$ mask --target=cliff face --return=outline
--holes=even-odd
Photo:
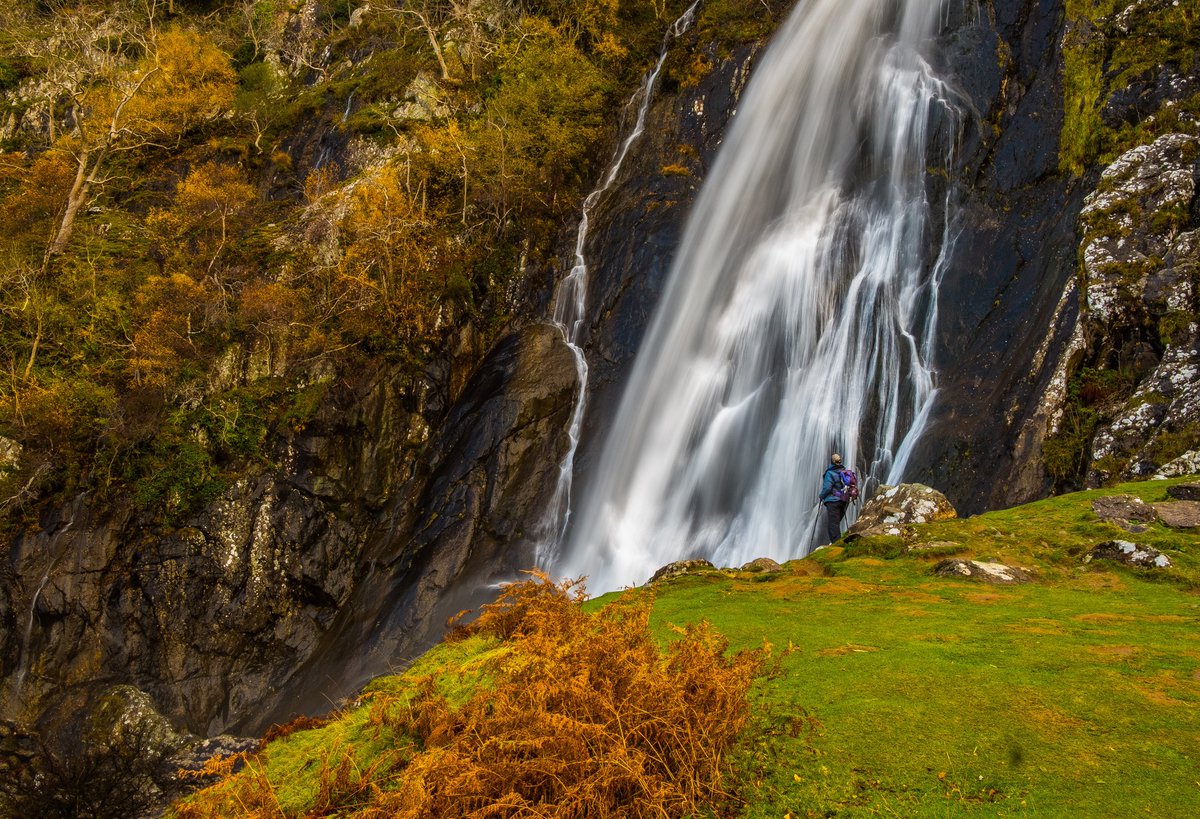
[[[5,719],[37,719],[48,728],[78,718],[98,693],[121,682],[142,688],[173,723],[205,736],[231,730],[253,732],[300,711],[322,711],[375,674],[385,672],[441,636],[447,617],[492,598],[496,585],[534,564],[534,535],[556,484],[577,384],[574,361],[557,328],[543,322],[558,270],[530,269],[523,287],[524,313],[488,352],[476,352],[477,338],[468,328],[450,351],[417,377],[406,367],[376,366],[359,373],[312,372],[310,381],[323,384],[321,404],[313,417],[275,442],[269,471],[239,480],[211,504],[172,530],[161,529],[126,508],[92,502],[86,493],[46,514],[13,542],[1,611]],[[722,56],[692,40],[679,44],[670,64],[676,75],[699,53],[713,68],[683,89],[672,79],[649,112],[646,132],[627,160],[621,181],[600,205],[588,255],[599,261],[588,303],[595,305],[589,348],[598,358],[594,383],[605,397],[591,416],[601,418],[635,349],[684,218],[746,77],[752,49]],[[568,261],[574,225],[564,226],[563,259]]]
[[[913,478],[944,489],[958,509],[968,512],[1039,496],[1050,488],[1040,461],[1038,421],[1040,390],[1053,371],[1059,350],[1078,306],[1072,301],[1059,302],[1064,283],[1072,278],[1076,249],[1075,220],[1083,197],[1077,181],[1058,168],[1058,141],[1063,122],[1061,72],[1062,2],[1012,2],[980,3],[977,15],[968,16],[944,35],[943,68],[953,80],[970,110],[958,174],[950,194],[960,196],[961,217],[953,252],[939,296],[939,396],[933,420],[913,464],[920,470]]]
[[[507,333],[468,370],[447,356],[419,379],[383,365],[350,377],[313,373],[330,381],[314,419],[275,442],[271,469],[239,481],[180,528],[161,532],[131,513],[93,505],[85,494],[45,515],[12,543],[0,598],[5,717],[64,716],[106,685],[127,681],[148,692],[171,720],[200,733],[256,729],[300,709],[319,710],[438,636],[447,616],[488,599],[494,586],[532,563],[534,529],[554,488],[577,384],[573,360],[558,331],[544,322],[556,270],[529,274],[527,308]],[[931,428],[914,459],[915,478],[943,489],[967,512],[1044,495],[1057,482],[1193,468],[1197,396],[1195,139],[1166,135],[1119,158],[1102,176],[1096,166],[1079,175],[1062,161],[1064,49],[1072,32],[1062,0],[996,0],[954,5],[942,32],[942,66],[967,113],[958,166],[946,188],[961,203],[955,248],[940,294],[939,399]],[[705,71],[665,86],[617,182],[595,209],[586,253],[592,264],[585,348],[591,369],[589,409],[577,461],[578,480],[585,482],[672,259],[682,226],[753,66],[755,47],[720,53],[695,38],[681,42],[672,62],[705,65]],[[1196,67],[1171,64],[1113,93],[1103,115],[1123,123],[1186,91]],[[1078,265],[1080,233],[1087,249]]]

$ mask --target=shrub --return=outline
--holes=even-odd
[[[440,693],[432,676],[400,695],[378,694],[371,705],[367,736],[398,736],[388,751],[364,767],[353,763],[352,751],[314,766],[322,779],[309,815],[356,816],[365,819],[436,817],[552,817],[681,816],[719,812],[730,797],[723,786],[730,749],[749,717],[748,690],[762,666],[765,650],[726,654],[727,642],[705,624],[686,627],[663,653],[649,629],[650,598],[641,596],[588,615],[578,605],[580,586],[570,581],[558,585],[537,573],[532,580],[511,586],[458,636],[481,635],[505,641],[509,650],[491,655],[488,680],[457,708]],[[238,816],[273,816],[270,774],[251,758],[249,771],[234,775],[176,809],[178,819]]]

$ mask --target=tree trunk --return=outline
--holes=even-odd
[[[59,229],[49,249],[50,255],[58,255],[63,251],[70,237],[75,219],[89,192],[95,167],[93,166],[92,174],[88,172],[89,151],[85,148],[79,156],[76,176],[68,196],[66,206]]]

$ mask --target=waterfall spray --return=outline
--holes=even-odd
[[[949,194],[932,194],[928,165],[951,166],[959,119],[952,95],[921,55],[941,17],[938,0],[808,0],[799,4],[754,73],[723,148],[690,218],[666,287],[635,364],[596,472],[555,570],[572,576],[587,575],[593,592],[644,581],[655,568],[673,560],[703,556],[720,565],[736,565],[757,556],[800,557],[812,548],[820,474],[831,452],[838,451],[873,484],[900,480],[936,397],[932,353],[937,317],[937,290],[949,250],[953,217]]]
[[[567,452],[562,461],[555,491],[537,535],[537,563],[543,565],[554,561],[569,522],[575,458],[587,404],[588,365],[582,346],[586,315],[586,298],[589,268],[585,253],[591,214],[600,199],[613,185],[632,146],[642,134],[657,82],[672,43],[690,28],[701,0],[696,0],[667,30],[656,65],[646,76],[626,107],[638,106],[632,130],[620,143],[600,184],[584,201],[577,233],[573,267],[558,285],[555,296],[553,322],[560,330],[574,357],[577,374],[578,390],[568,429],[569,443]]]

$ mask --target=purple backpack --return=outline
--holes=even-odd
[[[841,487],[833,489],[835,496],[840,500],[845,502],[854,501],[859,498],[859,493],[858,480],[854,471],[847,468],[842,468],[836,473],[841,483]]]

